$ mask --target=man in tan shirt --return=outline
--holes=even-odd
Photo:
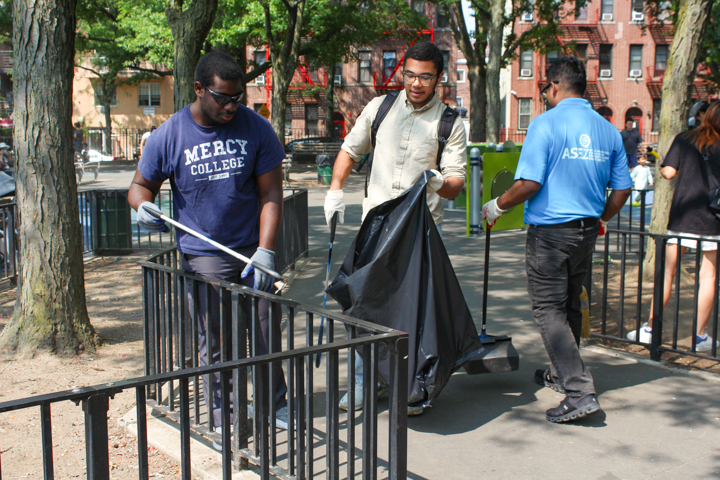
[[[363,201],[363,219],[372,208],[397,197],[414,185],[425,170],[432,170],[435,175],[428,181],[427,200],[435,222],[440,230],[443,217],[442,198],[454,199],[465,186],[466,164],[466,135],[463,123],[459,117],[455,120],[450,136],[437,166],[438,138],[438,124],[446,107],[434,94],[443,70],[443,54],[433,43],[425,42],[411,46],[405,55],[403,69],[404,90],[399,94],[377,132],[376,143],[367,196]],[[352,130],[345,139],[334,165],[332,182],[325,201],[325,214],[328,225],[334,213],[338,212],[338,222],[344,223],[344,206],[342,189],[355,164],[363,155],[371,151],[371,126],[385,96],[374,99],[366,106]],[[420,415],[423,410],[421,406],[408,406],[408,415]],[[357,408],[362,406],[362,389],[356,389],[355,402]],[[341,401],[340,407],[347,410],[347,394]],[[356,375],[356,383],[362,386],[362,375]],[[361,372],[361,367],[356,367],[356,372]]]

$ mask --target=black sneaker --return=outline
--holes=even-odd
[[[554,381],[550,373],[550,369],[543,370],[539,369],[535,371],[534,379],[536,383],[541,386],[547,387],[559,393],[565,394],[564,388]]]
[[[565,397],[558,407],[547,410],[546,415],[547,420],[556,423],[569,422],[598,412],[601,410],[595,394],[590,394],[579,398],[575,397]]]

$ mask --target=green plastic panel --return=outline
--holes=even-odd
[[[503,194],[511,187],[514,182],[514,176],[517,169],[520,153],[518,152],[490,152],[483,155],[483,204]],[[503,230],[519,229],[524,227],[524,203],[512,208],[500,217],[493,228],[494,231]]]

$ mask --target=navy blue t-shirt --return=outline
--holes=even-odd
[[[230,123],[206,127],[200,126],[194,119],[188,106],[176,113],[149,137],[138,166],[140,174],[149,181],[158,182],[170,180],[174,198],[174,218],[179,222],[231,249],[239,250],[257,247],[259,239],[259,202],[256,178],[276,168],[285,157],[284,150],[270,124],[265,118],[241,104]],[[178,229],[177,234],[178,249],[183,253],[198,255],[226,255],[207,243]]]

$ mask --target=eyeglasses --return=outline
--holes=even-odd
[[[412,85],[416,79],[420,79],[420,86],[430,86],[431,82],[438,75],[416,75],[411,72],[403,72],[403,79],[404,83]]]
[[[236,103],[234,104],[239,104],[244,94],[244,91],[234,96],[232,96],[220,93],[216,93],[206,86],[204,85],[202,86],[210,93],[217,104],[222,106],[226,105],[231,102]]]
[[[547,100],[547,96],[546,94],[547,90],[551,87],[554,82],[554,84],[558,84],[558,82],[557,81],[550,81],[541,91],[540,93],[542,97],[546,100]]]

